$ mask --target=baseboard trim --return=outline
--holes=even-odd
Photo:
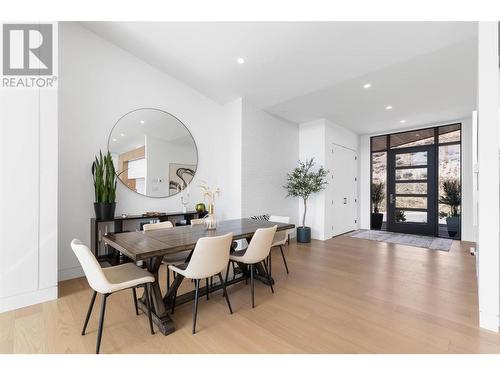
[[[48,288],[13,296],[6,297],[0,299],[0,313],[15,310],[24,307],[33,305],[52,300],[57,299],[58,295],[58,289],[56,285],[52,287]]]
[[[83,270],[80,265],[76,267],[64,269],[60,269],[58,272],[58,279],[59,281],[63,281],[81,277],[85,276]]]

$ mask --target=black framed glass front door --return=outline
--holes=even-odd
[[[436,236],[437,221],[437,186],[436,181],[437,171],[436,164],[435,145],[392,149],[388,151],[387,170],[388,183],[387,218],[387,229],[392,232],[396,232]]]

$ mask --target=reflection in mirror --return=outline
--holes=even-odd
[[[111,131],[108,142],[108,148],[113,158],[119,179],[128,187],[137,193],[151,197],[166,197],[176,194],[187,187],[196,173],[198,156],[195,142],[191,134],[184,124],[174,116],[166,112],[156,109],[145,108],[130,112],[121,117]]]

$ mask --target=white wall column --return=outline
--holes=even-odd
[[[57,210],[58,162],[58,149],[57,88],[1,87],[0,92],[0,211],[2,215],[0,219],[0,313],[57,298],[57,256],[58,214]],[[57,23],[53,24],[54,35],[57,35]],[[53,47],[57,48],[57,39],[53,39]],[[57,71],[54,65],[54,76]]]
[[[498,22],[479,22],[478,45],[478,163],[479,167],[478,184],[478,252],[479,271],[478,276],[479,314],[481,327],[498,332],[499,324],[500,283],[499,262],[499,165],[498,160],[499,138],[499,92],[498,41]]]

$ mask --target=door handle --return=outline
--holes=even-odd
[[[393,205],[394,203],[394,197],[392,193],[390,195],[390,204]]]
[[[347,199],[348,198],[344,197],[344,204],[347,204]]]

